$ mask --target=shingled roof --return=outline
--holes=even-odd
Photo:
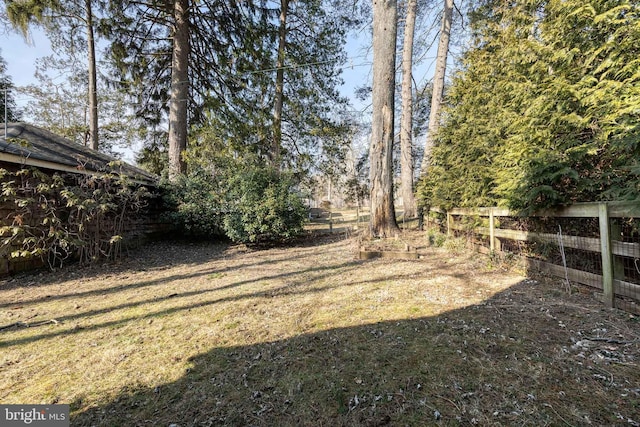
[[[21,165],[27,165],[54,170],[77,173],[88,173],[112,171],[124,174],[136,181],[146,184],[155,184],[158,179],[155,175],[108,155],[79,144],[41,128],[24,123],[8,123],[5,137],[4,126],[0,124],[0,161],[8,162]],[[111,162],[118,162],[116,167]]]

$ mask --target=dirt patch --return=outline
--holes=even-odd
[[[0,330],[0,400],[4,403],[71,403],[73,425],[311,425],[316,426],[435,425],[638,425],[640,410],[639,329],[637,317],[606,308],[586,294],[564,294],[560,282],[531,280],[492,266],[486,257],[468,252],[454,254],[427,246],[416,233],[413,244],[423,256],[421,260],[356,259],[360,243],[355,239],[313,237],[294,247],[258,249],[222,244],[156,244],[144,248],[126,261],[113,265],[15,278],[0,284],[0,326],[16,325]]]

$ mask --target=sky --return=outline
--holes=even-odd
[[[11,77],[12,81],[15,86],[24,86],[35,82],[34,74],[35,72],[35,60],[40,57],[46,56],[52,53],[51,46],[48,40],[41,31],[34,31],[31,36],[33,42],[29,45],[22,35],[12,32],[4,35],[0,35],[0,42],[1,54],[8,66],[7,74]]]

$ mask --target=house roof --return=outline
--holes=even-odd
[[[106,154],[99,152],[43,129],[24,123],[7,123],[5,140],[4,125],[0,131],[0,160],[22,165],[27,165],[61,171],[77,173],[93,173],[116,172],[124,174],[138,182],[146,184],[155,184],[158,179],[155,175]],[[118,162],[114,166],[113,162]]]

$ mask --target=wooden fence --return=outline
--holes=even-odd
[[[519,216],[506,209],[499,208],[453,209],[447,212],[437,209],[430,210],[439,213],[442,218],[442,226],[450,236],[465,234],[484,252],[521,252],[528,268],[539,270],[601,291],[603,302],[608,306],[640,313],[640,204],[624,202],[606,202],[577,204],[563,209],[541,211],[526,217]],[[567,258],[573,261],[573,265],[567,263]],[[554,227],[557,232],[548,232]],[[566,225],[563,233],[562,224]],[[548,258],[555,258],[556,262]]]

